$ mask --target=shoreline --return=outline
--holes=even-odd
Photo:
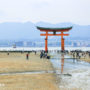
[[[0,47],[0,51],[36,51],[45,50],[45,47],[15,47],[17,48],[9,47]],[[86,51],[90,51],[90,47],[65,47],[65,50],[71,51],[72,50],[79,50]],[[49,52],[50,51],[54,51],[61,50],[61,47],[48,47]]]

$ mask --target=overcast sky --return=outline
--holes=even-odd
[[[3,22],[25,22],[30,21],[35,23],[41,21],[43,21],[53,23],[70,22],[77,24],[86,25],[90,25],[90,0],[0,0],[0,20],[1,24]]]

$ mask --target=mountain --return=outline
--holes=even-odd
[[[49,27],[66,27],[73,26],[72,30],[69,31],[71,32],[67,32],[71,35],[68,37],[72,37],[76,38],[74,37],[85,38],[89,38],[90,36],[90,25],[78,25],[71,23],[62,23],[52,24],[45,22],[32,23],[32,22],[21,23],[11,22],[7,22],[5,23],[0,23],[0,39],[8,39],[12,40],[19,39],[32,39],[30,40],[34,39],[38,39],[42,37],[40,37],[40,32],[41,31],[37,30],[36,26]]]
[[[1,23],[0,26],[0,39],[28,39],[39,38],[40,36],[39,37],[40,32],[41,31],[37,30],[35,24],[31,23],[32,22],[23,23],[19,23],[11,22],[13,23],[10,22],[8,23]]]

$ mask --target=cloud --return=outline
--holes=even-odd
[[[1,13],[0,17],[2,14],[3,18],[0,18],[0,22],[5,22],[5,20],[8,21],[18,21],[22,22],[26,21],[30,21],[34,22],[43,21],[54,23],[63,22],[71,22],[79,24],[90,24],[90,19],[89,21],[90,15],[90,7],[89,3],[90,5],[90,0],[0,0],[0,5]]]
[[[0,11],[0,17],[2,17],[6,15],[6,13],[1,10]]]

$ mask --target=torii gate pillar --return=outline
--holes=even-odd
[[[63,32],[61,32],[61,50],[64,51],[64,43]]]
[[[61,50],[64,51],[64,38],[61,38]]]
[[[48,32],[46,32],[45,44],[45,52],[48,52]]]

